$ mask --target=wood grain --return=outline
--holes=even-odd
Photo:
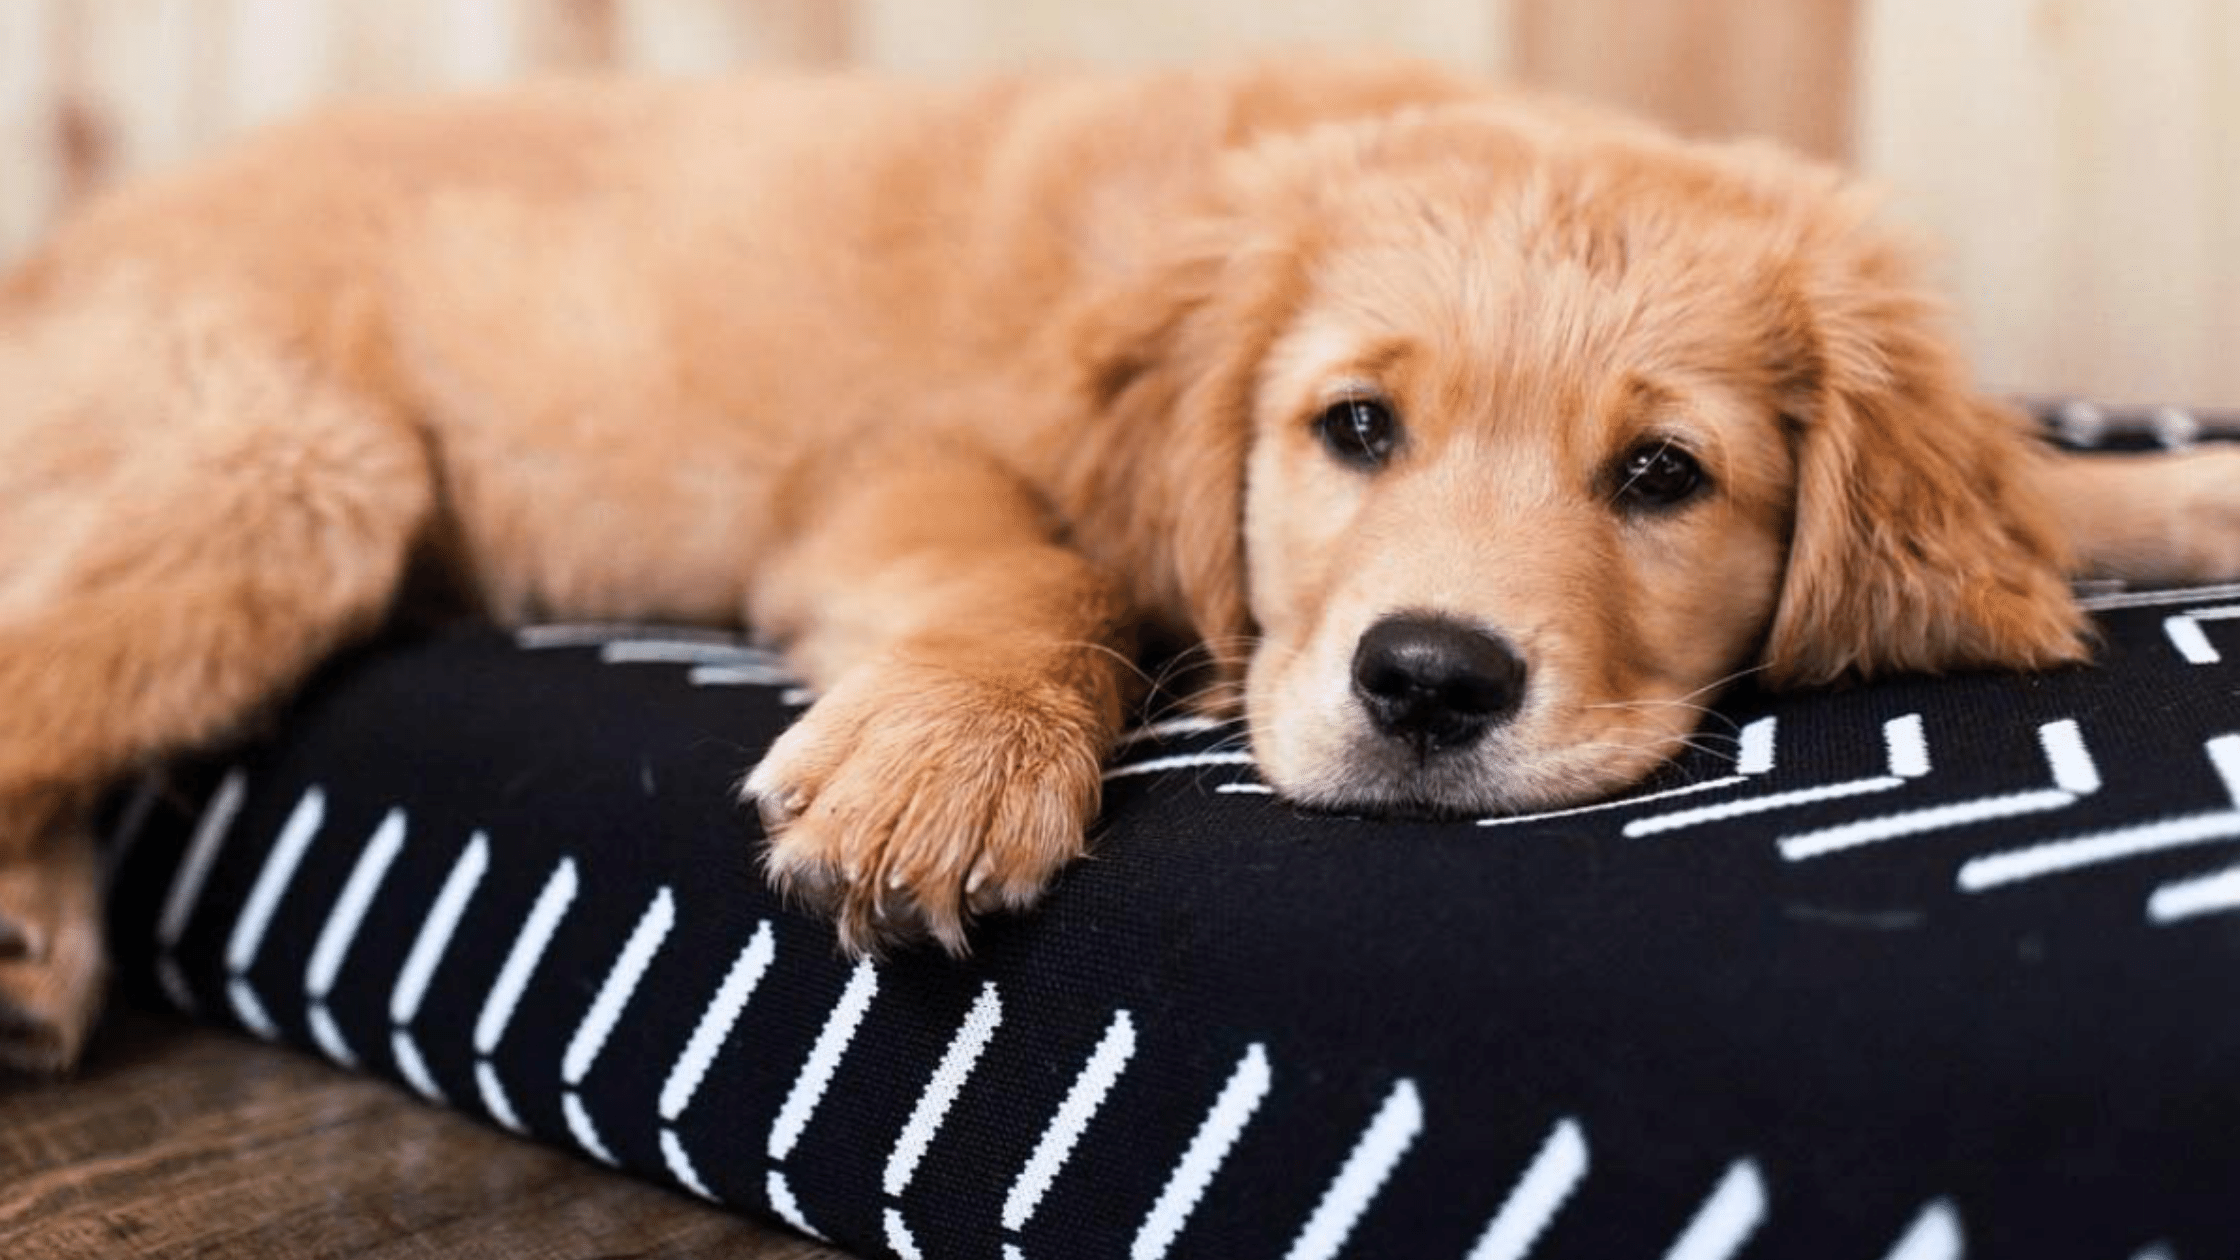
[[[1985,383],[1995,389],[2227,407],[2240,402],[2240,357],[2229,349],[2240,314],[2240,102],[2240,5],[2230,0],[1787,0],[1326,0],[1288,7],[1243,0],[1147,0],[1123,6],[1076,0],[221,0],[0,0],[0,263],[24,250],[53,218],[117,182],[188,159],[254,124],[332,97],[449,89],[572,70],[713,74],[763,66],[839,63],[942,72],[1047,61],[1136,63],[1313,45],[1398,49],[1646,110],[1690,131],[1767,133],[1861,169],[1899,192],[1899,211],[1944,245],[1941,280],[1954,297]]]
[[[837,1253],[562,1153],[525,1142],[431,1107],[387,1083],[344,1074],[306,1056],[158,1017],[128,1012],[112,1022],[79,1076],[61,1084],[0,1083],[0,1255],[15,1260],[199,1256],[251,1259],[314,1256],[348,1260],[529,1260],[626,1255],[724,1256],[752,1260],[847,1260]]]
[[[1764,134],[1824,158],[1844,160],[1851,150],[1854,50],[1859,0],[1796,0],[1778,5],[1735,0],[1514,0],[1513,70],[1528,81],[1620,104],[1694,133],[1707,135]]]

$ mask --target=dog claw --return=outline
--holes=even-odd
[[[1006,899],[1002,886],[992,882],[993,868],[984,858],[972,869],[965,882],[963,890],[965,903],[970,913],[978,916],[992,913],[1005,908]]]
[[[797,794],[774,791],[755,791],[750,789],[748,795],[754,806],[759,820],[766,833],[773,833],[798,817],[804,804]]]

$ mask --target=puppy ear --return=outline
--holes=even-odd
[[[1843,274],[1816,280],[1785,328],[1800,366],[1790,387],[1797,479],[1794,524],[1785,582],[1764,655],[1770,681],[1810,685],[1843,676],[1972,668],[2043,667],[2086,659],[2086,624],[2065,580],[2071,567],[2065,537],[2034,472],[2048,458],[2021,415],[1977,397],[1940,324],[1938,307],[1920,294],[1894,244],[1853,239]]]
[[[1062,486],[1083,547],[1135,582],[1137,603],[1201,645],[1216,676],[1207,693],[1241,704],[1241,683],[1254,630],[1249,607],[1243,540],[1244,479],[1258,371],[1297,295],[1293,283],[1301,268],[1288,251],[1249,243],[1224,219],[1209,216],[1173,233],[1150,266],[1098,293],[1079,313],[1072,337],[1077,404],[1089,414],[1082,445],[1071,456]]]

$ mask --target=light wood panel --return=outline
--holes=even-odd
[[[1859,163],[1891,186],[1900,209],[1943,241],[1942,263],[1987,380],[2000,387],[2110,394],[2136,401],[2240,402],[2240,11],[2228,0],[1969,0],[1876,0],[1862,35]]]
[[[1898,210],[1944,244],[1944,271],[1988,382],[2001,388],[2094,393],[2121,400],[2240,405],[2240,30],[2237,0],[1294,0],[1141,0],[1124,6],[1080,0],[45,0],[0,0],[0,260],[22,249],[51,217],[118,179],[183,160],[247,126],[330,96],[450,88],[565,70],[616,67],[652,73],[710,73],[768,64],[859,64],[932,73],[1050,61],[1129,64],[1299,46],[1394,48],[1644,109],[1696,133],[1767,132],[1814,153],[1854,162],[1896,190]]]
[[[1231,0],[1138,0],[1125,4],[1037,0],[857,0],[855,56],[872,65],[918,70],[1037,63],[1060,60],[1107,64],[1136,64],[1273,49],[1375,47],[1437,58],[1491,72],[1507,64],[1508,0],[1294,0],[1281,4]]]
[[[1849,153],[1854,91],[1853,55],[1860,0],[1783,0],[1773,3],[1715,0],[1514,0],[1513,71],[1520,77],[1657,116],[1686,131],[1706,135],[1759,134],[1773,136],[1805,151],[1839,161]]]

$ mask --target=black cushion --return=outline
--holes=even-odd
[[[128,974],[193,1010],[397,1079],[445,1103],[871,1254],[1000,1257],[1830,1257],[2224,1257],[2240,1252],[2240,587],[2096,596],[2105,637],[2098,666],[2031,677],[1974,675],[1778,697],[1735,693],[1690,756],[1624,800],[1533,818],[1422,824],[1306,815],[1270,797],[1223,731],[1180,732],[1123,749],[1094,845],[1034,915],[985,922],[967,963],[923,951],[860,966],[837,956],[829,926],[781,906],[757,876],[757,828],[732,789],[800,702],[773,661],[719,636],[629,631],[458,632],[385,645],[335,665],[263,742],[199,774],[177,769],[121,802],[115,936]],[[2173,431],[2170,416],[2100,417],[2095,439],[2151,445]]]

